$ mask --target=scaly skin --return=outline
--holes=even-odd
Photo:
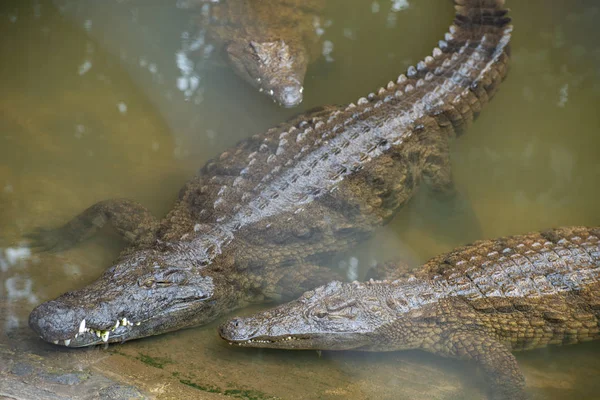
[[[500,1],[488,1],[489,9],[458,7],[458,16],[450,32],[429,57],[383,88],[345,107],[331,106],[311,111],[236,145],[205,165],[198,176],[189,181],[180,192],[179,202],[161,223],[155,222],[141,206],[128,200],[105,201],[93,206],[60,229],[33,233],[34,244],[48,249],[74,244],[108,222],[133,243],[95,283],[42,304],[31,312],[29,324],[44,340],[67,346],[85,346],[108,341],[118,342],[203,324],[251,302],[277,301],[296,297],[305,291],[338,277],[332,270],[319,265],[330,253],[346,250],[384,224],[410,199],[422,178],[427,179],[434,189],[450,197],[453,191],[448,152],[450,140],[468,126],[497,89],[507,71],[510,28]]]
[[[420,349],[444,356],[474,361],[482,367],[491,386],[493,397],[499,399],[525,399],[525,381],[511,352],[542,347],[552,344],[570,344],[597,339],[599,335],[600,311],[600,228],[567,227],[544,232],[477,242],[429,260],[415,275],[392,281],[378,281],[346,283],[334,282],[306,293],[298,300],[249,317],[232,319],[220,328],[220,335],[232,344],[242,346],[296,349],[385,351]]]
[[[320,16],[325,2],[321,0],[223,0],[216,3],[205,0],[191,0],[207,4],[201,20],[210,40],[224,50],[227,58],[236,73],[252,85],[284,107],[295,107],[303,101],[303,83],[308,64],[319,56],[319,41],[313,25],[314,18]]]

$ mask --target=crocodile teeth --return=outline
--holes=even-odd
[[[86,321],[84,318],[80,323],[78,333],[84,333],[86,330]]]
[[[127,324],[127,320],[124,316],[124,318],[122,318],[121,323],[122,325],[126,326]]]
[[[114,329],[118,328],[120,326],[120,322],[121,321],[117,320],[114,326]]]
[[[52,342],[56,345],[58,345],[59,341],[57,340],[56,340]]]
[[[68,340],[64,340],[64,345],[68,347],[70,345],[71,339],[66,339]]]
[[[104,331],[101,336],[101,338],[103,342],[107,342],[109,338],[109,331]]]

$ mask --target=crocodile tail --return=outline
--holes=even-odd
[[[510,33],[511,29],[506,27],[511,23],[511,18],[507,16],[509,10],[505,6],[505,0],[454,0],[456,12],[454,23],[450,31],[450,35],[454,40],[455,44],[461,44],[467,41],[481,41],[487,38],[497,45],[505,35]]]
[[[456,12],[455,18],[444,38],[439,43],[439,48],[434,50],[435,66],[434,72],[438,71],[449,80],[443,82],[440,89],[442,101],[445,101],[444,113],[451,121],[457,135],[461,135],[479,113],[481,109],[494,95],[507,73],[510,50],[509,45],[512,31],[511,18],[507,16],[509,10],[505,6],[505,0],[454,0]]]
[[[509,45],[512,29],[503,0],[454,0],[457,15],[444,38],[438,42],[431,55],[426,57],[414,66],[409,67],[407,72],[399,76],[396,82],[390,82],[375,93],[369,94],[369,100],[376,104],[380,102],[391,102],[411,110],[409,120],[415,122],[421,115],[434,118],[436,123],[451,136],[459,135],[463,133],[495,94],[508,71],[509,53]],[[359,104],[367,99],[359,99]]]

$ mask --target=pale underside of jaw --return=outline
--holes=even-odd
[[[81,321],[79,326],[78,331],[71,339],[60,340],[56,340],[51,343],[58,345],[63,345],[69,347],[71,343],[71,341],[77,339],[81,335],[88,333],[94,335],[98,338],[102,340],[102,342],[107,343],[109,339],[111,333],[114,333],[119,327],[123,327],[128,328],[135,326],[140,326],[142,322],[133,322],[126,319],[128,318],[123,318],[121,319],[117,319],[113,326],[110,328],[105,330],[90,328],[86,326],[86,320],[84,319]]]

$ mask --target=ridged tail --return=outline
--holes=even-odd
[[[507,32],[506,26],[511,22],[511,18],[507,17],[508,9],[504,8],[505,0],[454,0],[455,4],[456,14],[454,25],[450,28],[451,42],[453,46],[462,45],[468,41],[482,42],[484,37],[489,41],[496,44],[494,47],[501,43],[503,38],[506,38],[506,47],[508,43],[510,28]]]
[[[511,19],[507,16],[508,10],[505,6],[505,0],[454,0],[455,6],[457,13],[456,18],[460,25],[464,27],[468,30],[477,26],[493,26],[501,28],[510,23]]]
[[[444,39],[439,42],[439,49],[434,49],[434,57],[438,62],[434,72],[444,82],[436,89],[444,100],[443,116],[448,118],[452,124],[457,135],[462,133],[478,115],[494,94],[507,73],[510,50],[509,45],[512,31],[511,18],[507,16],[509,10],[505,6],[505,0],[454,0],[456,12],[455,19]]]
[[[512,31],[511,20],[507,15],[508,11],[504,6],[504,0],[454,0],[456,15],[452,25],[432,53],[414,66],[410,67],[406,73],[399,76],[396,82],[391,82],[366,98],[359,99],[358,104],[385,102],[402,108],[408,120],[413,122],[415,126],[428,126],[427,121],[434,117],[436,126],[449,135],[460,135],[469,127],[496,92],[499,85],[505,78],[508,70],[509,46]]]
[[[478,115],[478,111],[495,93],[500,82],[507,76],[510,51],[509,45],[512,31],[511,18],[507,16],[509,10],[505,6],[505,0],[454,0],[456,12],[454,23],[450,28],[444,40],[439,43],[444,53],[451,52],[470,54],[469,58],[460,69],[465,71],[464,76],[472,78],[468,91],[461,94],[462,99],[457,98],[453,101],[464,109],[469,105],[473,112],[473,118],[467,118],[467,124]],[[461,133],[462,129],[457,129],[457,133]]]

